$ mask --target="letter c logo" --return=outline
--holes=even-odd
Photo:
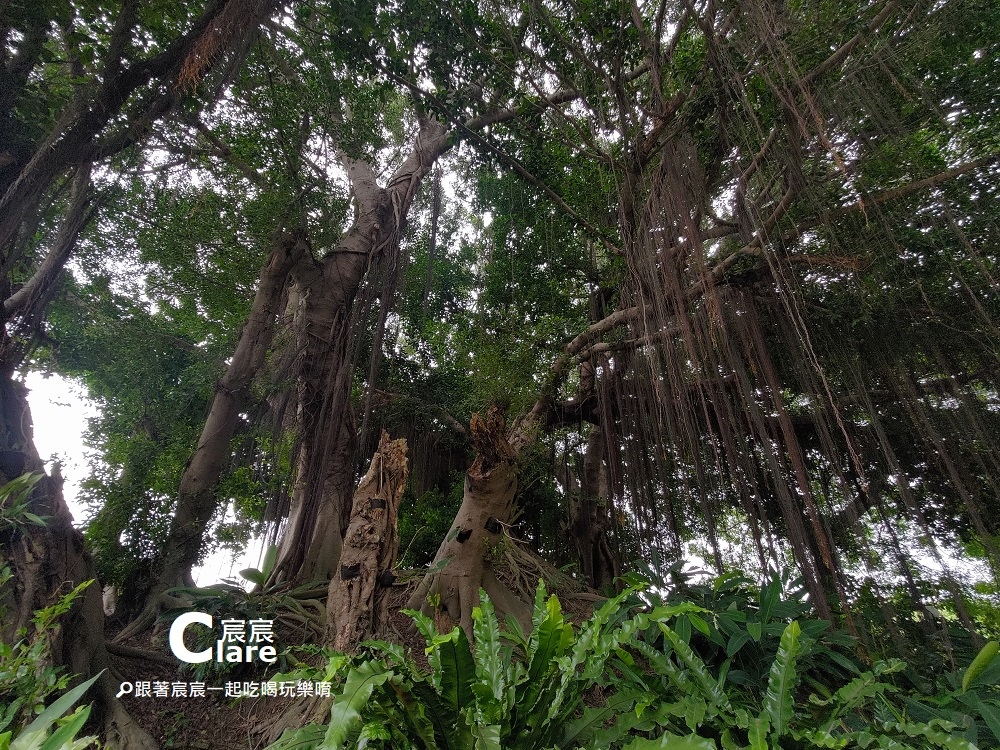
[[[168,638],[169,648],[177,658],[184,662],[192,664],[205,662],[211,660],[211,648],[198,652],[192,652],[184,644],[183,637],[185,629],[191,624],[198,623],[209,627],[213,626],[213,618],[208,614],[197,612],[188,612],[177,617],[171,625]]]

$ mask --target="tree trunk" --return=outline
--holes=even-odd
[[[353,368],[349,353],[351,329],[351,307],[368,266],[353,262],[361,256],[345,253],[296,270],[294,276],[292,324],[295,331],[297,403],[295,422],[298,439],[295,477],[287,522],[281,540],[273,580],[300,583],[312,580],[328,581],[333,575],[340,555],[344,521],[349,517],[353,481],[356,433],[350,395]]]
[[[175,586],[192,585],[191,572],[201,553],[205,531],[218,506],[216,490],[230,460],[231,444],[241,414],[249,404],[253,380],[263,363],[273,335],[275,319],[289,271],[309,253],[308,241],[301,235],[285,235],[276,242],[262,270],[250,314],[228,368],[216,385],[212,404],[197,445],[181,477],[177,504],[162,556],[154,565],[145,606],[139,616],[120,633],[117,640],[127,640],[151,625],[158,613],[164,592]]]
[[[382,253],[396,253],[406,216],[418,188],[438,157],[449,147],[447,129],[437,121],[423,118],[413,149],[383,189],[370,164],[340,151],[337,155],[347,171],[355,200],[355,221],[338,246],[321,261],[296,269],[294,324],[298,349],[298,408],[296,420],[299,439],[296,479],[272,581],[300,582],[331,579],[341,555],[342,538],[351,509],[356,433],[350,396],[354,365],[349,353],[353,307],[359,288],[374,260]],[[393,289],[381,289],[380,294],[393,294]]]
[[[34,611],[50,605],[78,584],[96,579],[91,558],[86,550],[83,535],[71,525],[71,516],[63,498],[61,481],[44,475],[35,487],[29,500],[29,511],[46,518],[46,526],[29,525],[4,531],[0,539],[1,561],[12,569],[13,577],[8,584],[14,592],[0,591],[8,608],[4,621],[0,623],[0,638],[11,644],[18,629],[29,626]],[[58,629],[51,635],[51,662],[85,678],[103,672],[102,677],[84,700],[93,700],[96,719],[103,723],[106,740],[109,746],[143,750],[154,750],[157,744],[131,718],[116,698],[117,685],[110,671],[104,636],[104,616],[100,588],[95,583],[88,586],[60,621]],[[0,484],[27,472],[43,473],[43,465],[34,447],[31,418],[24,386],[14,381],[9,370],[0,375]]]
[[[399,504],[408,476],[406,439],[391,440],[384,430],[378,448],[354,496],[350,521],[345,538],[338,571],[330,583],[327,601],[327,627],[326,644],[339,651],[352,651],[362,640],[382,636],[388,619],[388,592],[395,578],[394,572],[399,543],[397,523]]]
[[[435,616],[440,629],[450,629],[453,623],[460,623],[471,639],[472,633],[472,608],[478,604],[480,587],[485,587],[492,600],[497,603],[510,600],[512,595],[494,575],[487,575],[486,557],[491,545],[498,541],[502,528],[511,522],[517,485],[516,463],[517,451],[508,438],[503,416],[496,407],[491,407],[485,417],[473,415],[470,425],[470,433],[477,456],[466,474],[463,501],[448,534],[437,552],[432,569],[443,566],[440,570],[427,576],[410,599],[409,606]]]
[[[621,564],[611,545],[608,535],[612,521],[610,505],[610,491],[607,468],[605,461],[605,440],[603,428],[595,425],[589,434],[580,480],[579,492],[570,494],[568,531],[578,555],[581,572],[592,588],[599,589],[611,585],[621,573]]]

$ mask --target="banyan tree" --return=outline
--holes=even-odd
[[[682,561],[697,538],[704,564],[722,569],[736,559],[759,569],[795,563],[821,616],[844,618],[857,633],[851,614],[859,596],[899,588],[917,611],[929,603],[916,560],[924,558],[940,577],[942,594],[966,629],[976,629],[959,582],[976,565],[988,581],[998,570],[996,508],[998,466],[996,268],[997,98],[989,83],[998,63],[993,8],[978,3],[738,4],[710,2],[602,7],[553,3],[524,12],[518,38],[537,91],[569,93],[567,103],[545,107],[527,127],[517,122],[481,145],[489,164],[504,165],[543,191],[570,225],[561,240],[527,239],[537,218],[498,222],[494,240],[536,255],[534,273],[545,273],[565,236],[576,237],[585,281],[575,300],[590,322],[535,377],[537,401],[502,440],[478,441],[462,507],[437,562],[464,561],[457,534],[485,532],[471,525],[484,466],[508,464],[526,441],[570,418],[583,436],[575,471],[558,483],[570,498],[566,523],[579,567],[595,586],[609,581],[621,557]],[[496,588],[467,561],[439,590],[444,607],[465,624],[479,583]],[[483,515],[509,524],[516,494],[507,483],[504,498]],[[484,202],[499,214],[505,202]]]
[[[708,567],[797,568],[819,613],[866,634],[852,614],[860,597],[902,591],[915,611],[945,599],[965,628],[977,629],[966,575],[995,576],[998,557],[997,161],[1000,11],[993,2],[660,2],[398,3],[349,9],[316,0],[266,24],[270,3],[216,3],[196,23],[209,26],[221,7],[247,10],[248,21],[216,29],[237,54],[201,47],[183,82],[222,102],[212,111],[181,107],[175,78],[201,27],[183,35],[160,67],[136,63],[156,88],[133,127],[110,133],[46,184],[15,176],[4,183],[4,208],[30,187],[32,204],[2,217],[4,249],[43,256],[25,216],[38,212],[57,246],[40,305],[20,329],[17,306],[35,288],[21,260],[7,262],[8,344],[43,346],[53,365],[105,388],[108,410],[97,441],[110,467],[92,494],[103,503],[90,532],[105,563],[142,534],[142,582],[133,633],[152,622],[165,591],[189,580],[213,525],[234,501],[268,527],[280,550],[272,584],[337,579],[344,533],[375,528],[357,498],[407,510],[419,495],[455,496],[457,512],[411,602],[468,627],[481,588],[514,617],[523,615],[522,591],[496,565],[501,546],[571,565],[579,583],[606,590],[624,570],[698,558]],[[81,236],[93,247],[135,229],[137,248],[117,248],[167,290],[143,308],[141,283],[126,316],[162,334],[137,350],[163,371],[163,388],[186,408],[157,414],[157,397],[137,387],[124,407],[122,363],[138,359],[118,336],[97,356],[84,356],[90,331],[64,311],[114,297],[112,279],[130,272],[92,256],[56,294],[55,280]],[[88,240],[90,166],[127,173]],[[377,459],[360,492],[354,492],[383,428],[410,441],[393,449],[392,491],[376,482]],[[113,146],[135,151],[148,137],[158,144],[129,164],[109,166]],[[51,158],[41,137],[21,171]],[[22,423],[23,403],[14,387],[8,424]],[[941,591],[926,591],[922,566],[936,569]],[[384,612],[384,597],[366,588],[365,607]],[[21,451],[31,437],[21,429],[4,448]],[[108,105],[91,141],[115,123]]]

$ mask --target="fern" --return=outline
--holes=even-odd
[[[332,707],[329,727],[320,746],[324,750],[339,750],[346,746],[347,739],[356,727],[362,724],[362,716],[361,711],[369,700],[375,687],[385,683],[393,674],[384,670],[381,665],[371,661],[366,661],[349,672],[343,691],[335,699]]]
[[[731,710],[731,705],[720,684],[709,675],[706,665],[692,650],[688,644],[681,639],[677,633],[664,623],[658,624],[674,651],[694,677],[704,696],[714,706],[726,710]]]
[[[476,680],[473,686],[477,707],[477,721],[487,725],[492,725],[508,714],[513,704],[513,695],[508,689],[512,677],[509,666],[511,659],[510,650],[502,647],[499,626],[491,603],[485,593],[481,591],[481,606],[473,609],[473,632],[476,644],[475,652]]]
[[[796,661],[801,649],[800,638],[800,628],[797,621],[793,621],[786,627],[782,636],[776,657],[771,668],[764,703],[764,710],[768,714],[775,736],[779,737],[785,734],[794,712],[794,690],[798,683]]]

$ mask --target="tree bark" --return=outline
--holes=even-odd
[[[424,118],[412,150],[384,188],[379,185],[371,165],[340,151],[338,155],[347,172],[355,198],[355,221],[338,246],[322,260],[295,270],[293,323],[299,352],[297,430],[299,437],[296,480],[272,581],[297,583],[332,579],[340,558],[342,539],[351,510],[356,434],[350,395],[354,365],[349,354],[353,306],[359,289],[374,259],[383,253],[396,253],[406,216],[418,188],[438,157],[449,148],[448,131],[440,122]],[[390,294],[395,290],[380,290],[380,294]]]
[[[14,590],[0,592],[8,609],[4,621],[0,623],[0,638],[10,643],[18,629],[29,626],[34,611],[48,606],[77,585],[96,578],[91,558],[86,550],[82,534],[72,526],[71,516],[63,498],[61,481],[44,475],[35,487],[29,500],[29,511],[47,519],[44,527],[31,525],[6,530],[0,538],[0,555],[3,563],[11,567],[14,576],[8,584]],[[131,719],[116,697],[117,686],[110,671],[104,636],[104,614],[99,586],[92,582],[61,619],[57,630],[51,634],[51,662],[84,679],[105,671],[85,700],[93,700],[96,720],[103,724],[105,739],[109,746],[139,750],[155,750],[157,743]],[[32,424],[24,386],[13,380],[9,369],[0,375],[0,483],[4,483],[26,472],[44,473],[43,465],[33,445]]]
[[[253,380],[263,363],[273,335],[276,315],[288,275],[294,265],[309,254],[308,242],[303,235],[286,235],[277,240],[260,274],[260,279],[248,319],[227,370],[217,383],[212,404],[197,445],[180,480],[177,503],[162,555],[154,565],[144,608],[140,615],[121,632],[116,640],[124,641],[151,625],[158,613],[164,592],[175,586],[192,585],[191,572],[200,555],[206,528],[218,506],[216,490],[230,460],[231,444],[241,413],[249,404]]]
[[[590,433],[584,457],[578,492],[570,494],[568,531],[578,555],[581,573],[593,588],[598,589],[611,585],[621,573],[620,561],[612,548],[608,535],[611,526],[610,491],[607,468],[605,461],[605,440],[603,428],[595,424]]]
[[[399,542],[397,523],[399,505],[407,480],[406,439],[391,440],[384,430],[378,448],[354,496],[351,515],[338,570],[330,584],[327,601],[327,627],[326,644],[339,651],[353,651],[362,640],[382,636],[388,619],[388,592],[395,578],[394,572]]]
[[[493,575],[486,576],[486,559],[490,546],[498,541],[502,528],[511,522],[517,485],[516,462],[518,451],[515,445],[524,445],[525,441],[508,439],[503,416],[496,407],[491,407],[485,417],[473,415],[470,425],[470,434],[477,455],[466,474],[463,501],[448,534],[437,552],[432,569],[442,566],[437,572],[427,575],[410,599],[409,606],[435,616],[440,629],[449,629],[456,622],[472,637],[472,608],[478,604],[480,588],[488,584],[487,592],[494,602],[509,601],[512,592],[495,590],[504,585]]]

